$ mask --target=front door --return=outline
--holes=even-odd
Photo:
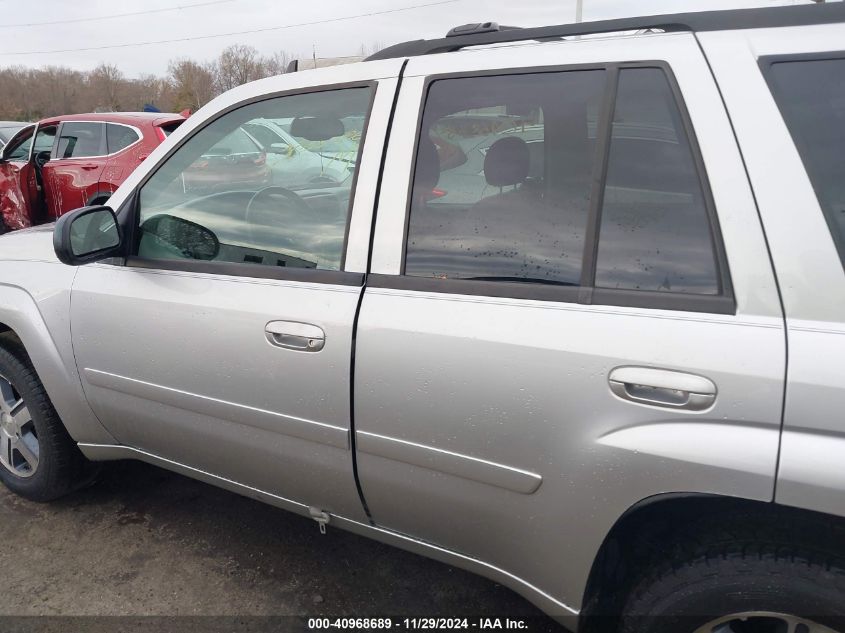
[[[105,426],[122,444],[266,492],[358,520],[364,518],[354,481],[350,443],[350,376],[353,324],[364,276],[344,265],[347,228],[353,206],[351,181],[312,183],[306,174],[286,173],[285,186],[266,184],[271,174],[262,151],[243,152],[237,143],[249,142],[242,129],[253,120],[295,118],[331,124],[348,115],[368,116],[376,83],[362,80],[337,89],[287,95],[249,102],[211,121],[206,121],[146,177],[120,216],[132,217],[138,245],[126,265],[92,265],[80,269],[73,288],[71,317],[77,362],[88,399]],[[383,109],[393,95],[382,92],[375,104]],[[372,135],[376,146],[383,142],[383,127]],[[367,174],[365,190],[373,188],[375,173]]]
[[[673,34],[500,48],[459,56],[420,57],[409,60],[395,118],[377,216],[372,268],[359,317],[356,351],[355,417],[358,472],[363,494],[376,525],[420,538],[509,572],[515,585],[529,585],[549,597],[547,608],[564,613],[578,608],[594,556],[614,522],[636,503],[661,493],[694,491],[772,499],[786,361],[782,316],[759,221],[724,108],[693,36]]]
[[[3,160],[0,164],[0,233],[10,230],[20,229],[31,225],[30,202],[30,179],[35,177],[30,158],[33,134],[37,126],[28,126],[17,133],[3,149]]]
[[[43,170],[49,216],[56,218],[64,213],[87,205],[89,200],[97,193],[100,176],[105,166],[107,151],[104,122],[67,121],[61,124],[58,135],[58,139],[48,163],[44,165]]]

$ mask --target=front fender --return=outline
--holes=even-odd
[[[56,410],[72,438],[78,442],[103,443],[116,443],[91,410],[84,395],[74,359],[70,335],[69,311],[70,303],[70,283],[76,269],[46,262],[2,262],[4,275],[0,282],[0,324],[9,328],[20,338]],[[23,273],[24,265],[27,269],[27,278],[54,279],[61,278],[63,289],[45,288],[34,294],[6,280],[16,272]],[[52,270],[46,271],[41,269],[48,266]],[[38,275],[47,271],[49,275]]]

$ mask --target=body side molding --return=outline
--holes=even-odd
[[[523,494],[531,494],[537,491],[542,482],[542,477],[538,474],[513,467],[453,452],[368,432],[356,431],[357,450],[376,456],[389,459],[471,480]]]

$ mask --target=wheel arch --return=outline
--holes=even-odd
[[[580,630],[588,633],[605,629],[609,621],[619,614],[632,582],[639,578],[638,571],[644,569],[644,565],[669,551],[672,544],[688,538],[688,528],[697,524],[703,516],[711,517],[718,514],[727,525],[734,521],[737,525],[746,517],[763,513],[784,521],[794,530],[796,539],[802,539],[801,525],[820,518],[838,524],[838,529],[845,531],[845,518],[796,507],[782,505],[771,502],[708,493],[680,492],[653,495],[637,502],[621,515],[606,536],[593,561],[586,585],[582,601]]]
[[[33,298],[21,288],[0,283],[0,345],[22,348],[27,355],[70,436],[77,442],[117,443],[105,429],[91,410],[84,395],[68,338],[62,350],[47,326]]]
[[[108,201],[112,194],[108,191],[98,191],[91,196],[86,203],[86,207],[87,206],[101,205]]]

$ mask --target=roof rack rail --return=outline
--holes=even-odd
[[[551,26],[526,28],[503,27],[491,22],[460,26],[451,30],[446,38],[410,41],[385,48],[368,57],[368,61],[373,60],[433,54],[460,50],[464,47],[536,40],[545,40],[571,36],[654,29],[670,32],[681,31],[694,32],[811,25],[845,22],[845,2],[685,13],[616,19]]]

